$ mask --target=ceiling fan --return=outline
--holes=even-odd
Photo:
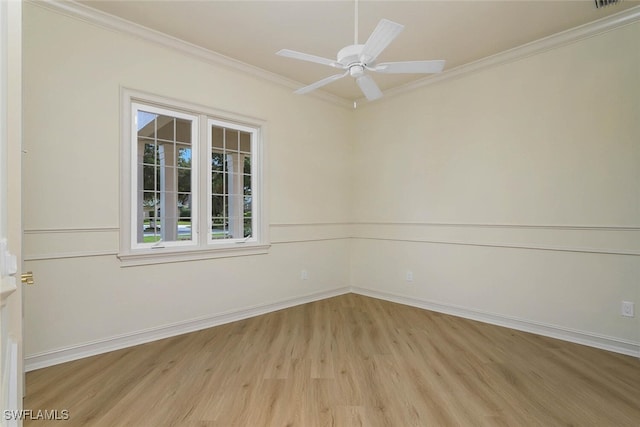
[[[344,47],[338,52],[336,60],[321,57],[287,49],[280,50],[276,54],[281,56],[320,64],[344,70],[344,72],[330,76],[295,91],[296,94],[304,94],[329,84],[348,75],[355,78],[358,85],[366,98],[370,101],[380,98],[383,94],[374,80],[367,72],[372,72],[392,74],[407,73],[439,73],[444,69],[445,60],[433,60],[411,61],[376,63],[378,56],[403,30],[404,26],[386,19],[381,19],[376,28],[364,44],[358,44],[358,0],[355,4],[355,19],[354,44]]]

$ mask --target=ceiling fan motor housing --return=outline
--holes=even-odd
[[[338,52],[337,57],[337,62],[345,68],[349,68],[353,65],[359,65],[364,67],[366,65],[373,65],[368,63],[372,58],[362,57],[363,44],[356,44],[354,45],[350,45],[343,48]]]

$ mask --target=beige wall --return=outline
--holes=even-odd
[[[640,27],[637,23],[530,57],[372,103],[354,112],[314,98],[293,96],[290,89],[184,55],[164,47],[70,18],[29,3],[24,6],[24,118],[25,122],[24,241],[26,268],[35,271],[38,284],[26,291],[26,354],[32,359],[133,334],[353,286],[386,297],[402,296],[458,313],[568,331],[634,346],[640,345],[640,318],[620,318],[621,300],[640,301],[640,191],[640,92],[637,78],[640,73]],[[268,123],[269,145],[268,160],[270,229],[273,245],[268,255],[124,268],[117,261],[119,216],[119,91],[122,86],[265,119]],[[302,268],[309,270],[309,281],[299,280]],[[414,273],[414,282],[404,281],[407,269]]]
[[[634,24],[533,56],[426,87],[373,104],[357,112],[354,157],[354,216],[357,220],[352,261],[352,285],[459,310],[517,320],[640,344],[640,318],[621,318],[621,300],[640,301],[640,89],[640,24]],[[414,282],[405,281],[406,270],[414,271]]]
[[[26,353],[31,356],[152,329],[347,287],[349,250],[345,225],[349,211],[350,150],[351,111],[313,98],[292,95],[291,90],[233,70],[213,65],[167,48],[74,19],[29,3],[24,6],[24,76],[25,146],[24,215],[26,268],[35,272],[37,284],[26,291]],[[118,251],[119,204],[120,92],[121,86],[267,120],[268,132],[268,182],[272,248],[267,255],[123,268],[114,254]],[[300,270],[308,270],[309,280],[300,281]]]

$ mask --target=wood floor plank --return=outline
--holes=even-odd
[[[122,426],[151,427],[178,426],[194,427],[329,426],[347,427],[446,426],[640,426],[640,359],[358,295],[348,294],[188,334],[34,371],[27,374],[25,409],[69,410],[70,421],[26,420],[25,427],[50,425],[112,427]]]

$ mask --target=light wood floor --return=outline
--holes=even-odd
[[[228,426],[303,426],[570,426],[640,426],[640,359],[361,296],[348,294],[189,334],[27,373],[25,409],[69,409],[70,421],[28,422],[24,425],[75,426]]]

